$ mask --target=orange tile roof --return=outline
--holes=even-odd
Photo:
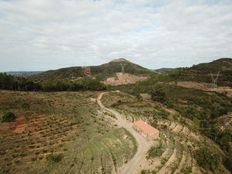
[[[139,120],[135,122],[134,125],[144,133],[148,135],[152,135],[156,133],[157,132],[159,131],[142,120]]]

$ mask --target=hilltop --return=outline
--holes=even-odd
[[[107,78],[117,77],[117,73],[121,73],[122,72],[127,74],[126,78],[128,75],[141,76],[148,76],[153,73],[152,71],[141,66],[133,63],[129,61],[124,58],[118,58],[120,59],[115,59],[107,63],[97,66],[84,66],[70,67],[53,70],[46,71],[41,73],[30,76],[29,79],[30,79],[37,82],[58,81],[77,81],[86,77],[93,79],[98,79],[96,80],[102,81],[107,80]]]

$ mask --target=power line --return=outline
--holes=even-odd
[[[217,84],[220,73],[220,71],[216,74],[214,74],[210,73],[212,82],[212,86],[213,88],[217,88]]]

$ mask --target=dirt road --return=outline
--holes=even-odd
[[[133,124],[130,122],[124,119],[125,117],[124,118],[121,114],[114,110],[107,108],[102,104],[101,99],[105,93],[102,93],[98,96],[97,101],[98,105],[104,110],[109,112],[113,114],[116,118],[116,120],[115,121],[118,126],[123,128],[127,130],[136,140],[137,144],[137,151],[133,158],[126,164],[125,164],[119,172],[121,174],[132,174],[139,173],[140,167],[140,163],[141,165],[144,159],[145,161],[146,154],[150,147],[151,147],[152,143],[151,141],[146,140],[143,136],[133,129]]]

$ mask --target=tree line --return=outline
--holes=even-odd
[[[63,81],[50,81],[45,83],[39,82],[34,82],[25,78],[21,77],[17,77],[4,73],[0,73],[0,89],[5,90],[27,91],[47,91],[45,92],[54,91],[76,91],[93,90],[97,91],[106,89],[106,86],[98,81],[99,80],[89,79],[84,79],[79,82]]]

